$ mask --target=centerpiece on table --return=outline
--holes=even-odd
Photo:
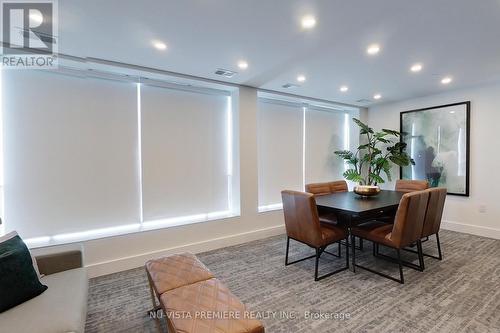
[[[379,185],[385,182],[381,174],[384,173],[388,181],[392,181],[391,172],[393,165],[401,166],[415,165],[414,161],[406,152],[406,143],[399,141],[400,132],[394,130],[386,129],[376,132],[370,127],[359,120],[353,117],[353,121],[360,127],[360,137],[364,139],[355,152],[347,150],[337,151],[333,152],[338,156],[345,160],[349,167],[342,175],[348,180],[356,182],[360,185],[354,187],[354,192],[359,195],[364,196],[370,196],[377,195],[380,191]]]

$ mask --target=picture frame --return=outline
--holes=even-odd
[[[444,187],[448,189],[448,194],[468,197],[470,193],[470,121],[471,101],[436,106],[400,112],[400,122],[401,142],[407,143],[407,151],[415,162],[415,165],[400,168],[400,179],[426,179],[431,187]]]

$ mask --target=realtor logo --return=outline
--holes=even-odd
[[[9,0],[3,0],[1,3],[2,31],[1,35],[2,39],[2,55],[1,64],[3,68],[52,68],[56,67],[57,38],[57,0],[33,0],[29,1]]]

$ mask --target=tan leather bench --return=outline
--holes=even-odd
[[[252,313],[248,312],[244,304],[234,295],[211,273],[207,267],[192,254],[188,253],[183,253],[148,261],[145,266],[149,281],[153,305],[155,309],[162,308],[164,312],[169,333],[265,333],[264,328],[261,322],[252,318]],[[158,300],[161,305],[156,305]]]

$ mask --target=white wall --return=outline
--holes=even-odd
[[[237,126],[234,133],[240,133],[236,143],[239,148],[238,152],[241,163],[239,167],[240,181],[240,202],[241,216],[219,220],[193,224],[88,241],[71,245],[35,250],[35,254],[58,251],[60,249],[82,248],[84,252],[84,263],[88,267],[90,277],[97,276],[141,266],[149,259],[175,252],[184,251],[200,252],[245,242],[283,233],[284,229],[283,211],[274,211],[262,213],[257,212],[258,202],[257,135],[257,89],[241,87],[239,91],[239,98],[235,99],[237,113],[235,119]],[[188,202],[190,197],[185,197]]]
[[[471,101],[471,134],[470,157],[470,197],[448,196],[443,221],[443,228],[500,239],[500,208],[497,190],[498,178],[497,174],[500,169],[500,156],[497,152],[497,146],[500,141],[497,136],[500,120],[500,84],[490,85],[444,93],[395,103],[379,105],[368,109],[368,124],[376,129],[384,128],[399,129],[400,112],[458,102]],[[391,188],[395,184],[386,184],[383,186]],[[399,176],[396,170],[395,179]]]

